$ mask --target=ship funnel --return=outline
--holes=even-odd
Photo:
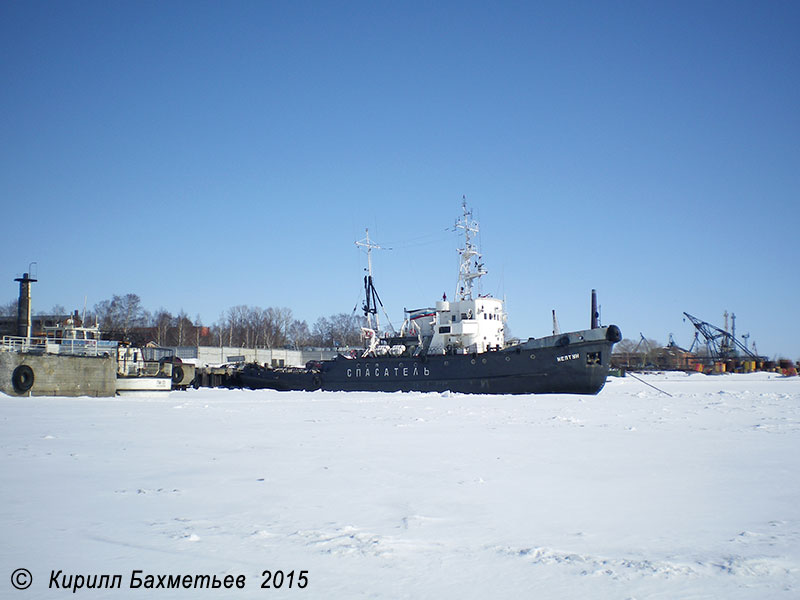
[[[597,307],[597,297],[596,290],[592,288],[591,295],[591,329],[599,328],[599,313]]]
[[[38,281],[29,277],[29,273],[24,273],[23,277],[14,279],[20,284],[19,289],[17,324],[17,335],[21,337],[31,338],[31,306],[30,283]]]

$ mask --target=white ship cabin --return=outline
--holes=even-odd
[[[63,323],[59,323],[54,326],[44,326],[45,337],[49,340],[61,341],[74,340],[86,341],[93,340],[100,340],[101,336],[98,325],[87,327],[81,326],[81,321],[76,317],[69,317]]]
[[[104,355],[109,356],[117,350],[118,342],[101,340],[101,334],[98,325],[87,327],[82,326],[82,321],[77,315],[77,310],[75,315],[53,326],[44,326],[45,337],[43,341],[46,352],[51,353],[81,355]]]
[[[468,353],[481,353],[502,348],[504,344],[505,313],[502,300],[490,297],[479,297],[475,299],[466,299],[452,302],[442,301],[436,303],[436,312],[433,322],[429,322],[431,328],[432,337],[427,354]]]

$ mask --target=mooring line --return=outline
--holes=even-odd
[[[661,389],[643,380],[629,372],[626,374],[643,383],[662,393],[663,393],[670,397],[674,397],[672,395]]]

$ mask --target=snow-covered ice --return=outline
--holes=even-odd
[[[668,373],[647,375],[644,379],[671,394],[672,398],[631,378],[611,378],[599,396],[475,396],[443,393],[289,393],[237,390],[191,390],[157,398],[0,398],[0,597],[52,598],[65,596],[65,590],[47,589],[51,570],[72,574],[122,574],[125,589],[131,573],[246,575],[244,590],[78,590],[94,597],[509,598],[797,598],[800,588],[800,379],[767,374],[710,376]],[[308,571],[307,588],[260,589],[263,570]],[[34,584],[23,593],[12,589],[8,577],[20,566],[31,570]]]

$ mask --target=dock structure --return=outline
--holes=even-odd
[[[239,370],[243,365],[248,364],[278,369],[304,367],[310,362],[327,360],[336,356],[338,350],[322,348],[297,350],[289,349],[244,348],[239,347],[185,346],[181,347],[172,347],[176,358],[182,361],[184,365],[194,364],[194,376],[191,386],[195,388],[208,387],[238,388],[242,386],[239,380]]]
[[[193,388],[208,387],[213,388],[224,387],[228,388],[233,387],[237,387],[235,380],[235,370],[231,367],[197,367],[195,370],[195,376],[193,382]]]
[[[255,363],[270,367],[302,367],[309,361],[314,360],[319,361],[333,358],[337,353],[336,349],[323,348],[298,350],[282,348],[254,348],[230,346],[166,346],[173,351],[175,356],[185,362],[190,362],[199,367],[206,366],[219,366],[236,363]]]
[[[5,351],[0,349],[0,391],[10,396],[56,396],[75,397],[79,396],[102,397],[114,396],[116,392],[116,357],[100,355],[90,356],[84,355],[54,354],[32,351]]]

